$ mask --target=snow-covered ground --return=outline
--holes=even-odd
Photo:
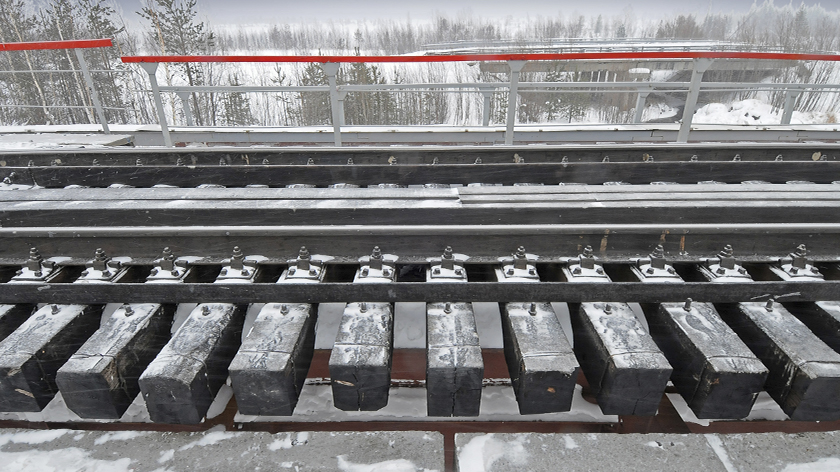
[[[120,472],[138,471],[171,472],[191,470],[212,471],[248,470],[285,471],[394,472],[441,472],[443,468],[443,438],[439,433],[429,432],[302,432],[270,434],[266,433],[229,432],[217,429],[199,433],[125,432],[89,432],[61,429],[42,431],[7,430],[0,434],[0,470],[7,472]]]
[[[757,99],[747,99],[726,104],[720,103],[714,103],[703,106],[696,111],[693,122],[695,124],[720,124],[743,125],[769,125],[780,124],[782,110],[775,108],[767,102]],[[835,112],[804,112],[794,111],[791,120],[791,124],[830,124],[838,122]]]

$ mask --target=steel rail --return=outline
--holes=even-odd
[[[59,238],[94,237],[236,237],[269,236],[427,236],[488,235],[500,236],[511,235],[552,235],[590,233],[595,234],[647,234],[651,233],[684,234],[779,234],[812,232],[840,234],[840,223],[729,223],[723,224],[598,224],[470,225],[317,225],[295,226],[128,226],[64,227],[10,227],[0,228],[0,237],[36,237]]]
[[[388,284],[358,284],[338,282],[276,284],[272,283],[232,284],[197,283],[162,284],[137,283],[89,284],[60,283],[40,284],[16,283],[0,284],[0,303],[53,303],[68,304],[131,303],[210,303],[214,302],[235,303],[249,303],[282,302],[290,303],[373,302],[422,302],[430,300],[488,301],[521,301],[524,293],[531,300],[567,302],[605,301],[624,301],[644,303],[679,302],[689,299],[725,303],[774,299],[781,302],[835,300],[840,292],[840,280],[825,281],[784,281],[730,282],[723,284],[704,282],[665,283],[635,282],[538,282],[471,282],[463,283],[399,282]]]

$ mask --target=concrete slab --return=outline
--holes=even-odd
[[[558,470],[569,471],[610,471],[695,470],[728,472],[726,468],[704,435],[646,434],[550,434],[529,433],[525,434],[457,434],[455,440],[457,449],[456,458],[459,472],[518,472],[527,470],[540,471]]]
[[[718,435],[735,470],[740,472],[761,471],[783,471],[787,472],[804,471],[820,472],[840,470],[840,432],[815,432],[788,434],[774,433]]]
[[[207,431],[202,433],[169,433],[129,431],[99,432],[64,430],[3,430],[0,434],[0,462],[2,470],[95,470],[120,472],[125,471],[229,471],[233,470],[266,471],[338,471],[369,472],[384,470],[391,472],[444,471],[443,436],[434,432],[314,432],[280,433]]]

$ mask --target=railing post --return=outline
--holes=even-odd
[[[347,91],[339,91],[338,93],[339,115],[339,123],[342,127],[346,124],[345,119],[346,121],[345,110],[345,99],[347,95]]]
[[[782,116],[780,124],[784,125],[788,125],[790,124],[796,100],[803,90],[787,90],[785,96],[784,110]]]
[[[482,115],[482,126],[487,127],[490,123],[491,109],[492,91],[488,91],[487,89],[482,89],[483,102]]]
[[[105,134],[110,134],[110,130],[100,101],[98,93],[95,87],[81,49],[73,49],[77,58],[92,101],[99,121]]]
[[[173,145],[172,139],[170,135],[162,101],[161,94],[155,74],[158,67],[158,63],[140,63],[140,65],[148,74],[151,87],[161,129],[165,146],[172,147]]]
[[[332,117],[332,121],[334,132],[334,140],[335,146],[341,146],[341,125],[342,119],[340,115],[341,105],[339,102],[339,94],[337,88],[337,73],[340,67],[340,63],[322,63],[321,66],[327,76],[330,90],[330,100]]]
[[[194,122],[193,117],[191,110],[190,99],[190,92],[177,92],[177,95],[181,101],[187,125],[188,126],[194,126]]]
[[[696,58],[693,62],[693,70],[689,90],[687,96],[682,118],[682,122],[678,133],[677,142],[682,143],[687,142],[697,102],[699,96],[700,86],[705,71],[709,68],[714,59],[706,58]]]
[[[513,145],[514,126],[516,119],[519,77],[521,71],[527,61],[523,61],[513,60],[515,61],[507,61],[511,71],[510,80],[510,85],[508,101],[508,106],[506,122],[505,141],[505,145]]]
[[[634,113],[634,119],[633,123],[641,123],[642,119],[642,115],[644,110],[646,99],[650,92],[646,91],[639,91],[638,94],[635,108]]]

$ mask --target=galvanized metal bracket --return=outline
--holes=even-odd
[[[395,264],[398,258],[396,255],[382,254],[380,249],[377,245],[370,256],[364,256],[359,259],[361,265],[354,278],[354,283],[384,283],[395,282],[397,274]]]
[[[824,275],[820,273],[819,269],[810,263],[807,258],[807,250],[804,245],[799,245],[794,252],[793,252],[786,258],[781,259],[778,266],[770,266],[770,270],[784,281],[797,280],[825,280]]]
[[[155,267],[153,267],[146,281],[148,283],[177,283],[184,282],[190,271],[189,265],[189,259],[185,258],[176,258],[169,248],[165,248],[161,257],[155,261]]]
[[[728,244],[718,255],[718,257],[714,258],[706,259],[699,269],[706,279],[712,282],[720,283],[738,281],[742,282],[752,280],[752,278],[744,267],[737,263],[733,255],[733,248]]]
[[[467,273],[462,263],[469,258],[461,254],[454,254],[451,247],[447,246],[442,256],[438,259],[433,260],[431,265],[427,273],[427,282],[467,282]]]
[[[297,258],[288,261],[288,268],[279,278],[278,283],[299,282],[310,282],[317,283],[323,280],[325,273],[324,260],[326,256],[312,256],[305,247],[301,247]]]
[[[567,266],[561,270],[569,282],[610,282],[610,279],[604,270],[602,265],[598,264],[592,250],[591,246],[586,246],[582,254],[579,255],[577,259],[571,259]]]
[[[630,267],[634,274],[643,282],[650,282],[654,281],[661,282],[682,282],[681,278],[673,267],[667,263],[664,253],[664,249],[662,245],[658,245],[648,258],[637,260],[636,265]]]
[[[524,246],[520,246],[514,254],[509,258],[501,258],[502,266],[496,269],[497,280],[501,282],[539,282],[539,276],[534,261],[538,260],[538,256],[526,253]]]

